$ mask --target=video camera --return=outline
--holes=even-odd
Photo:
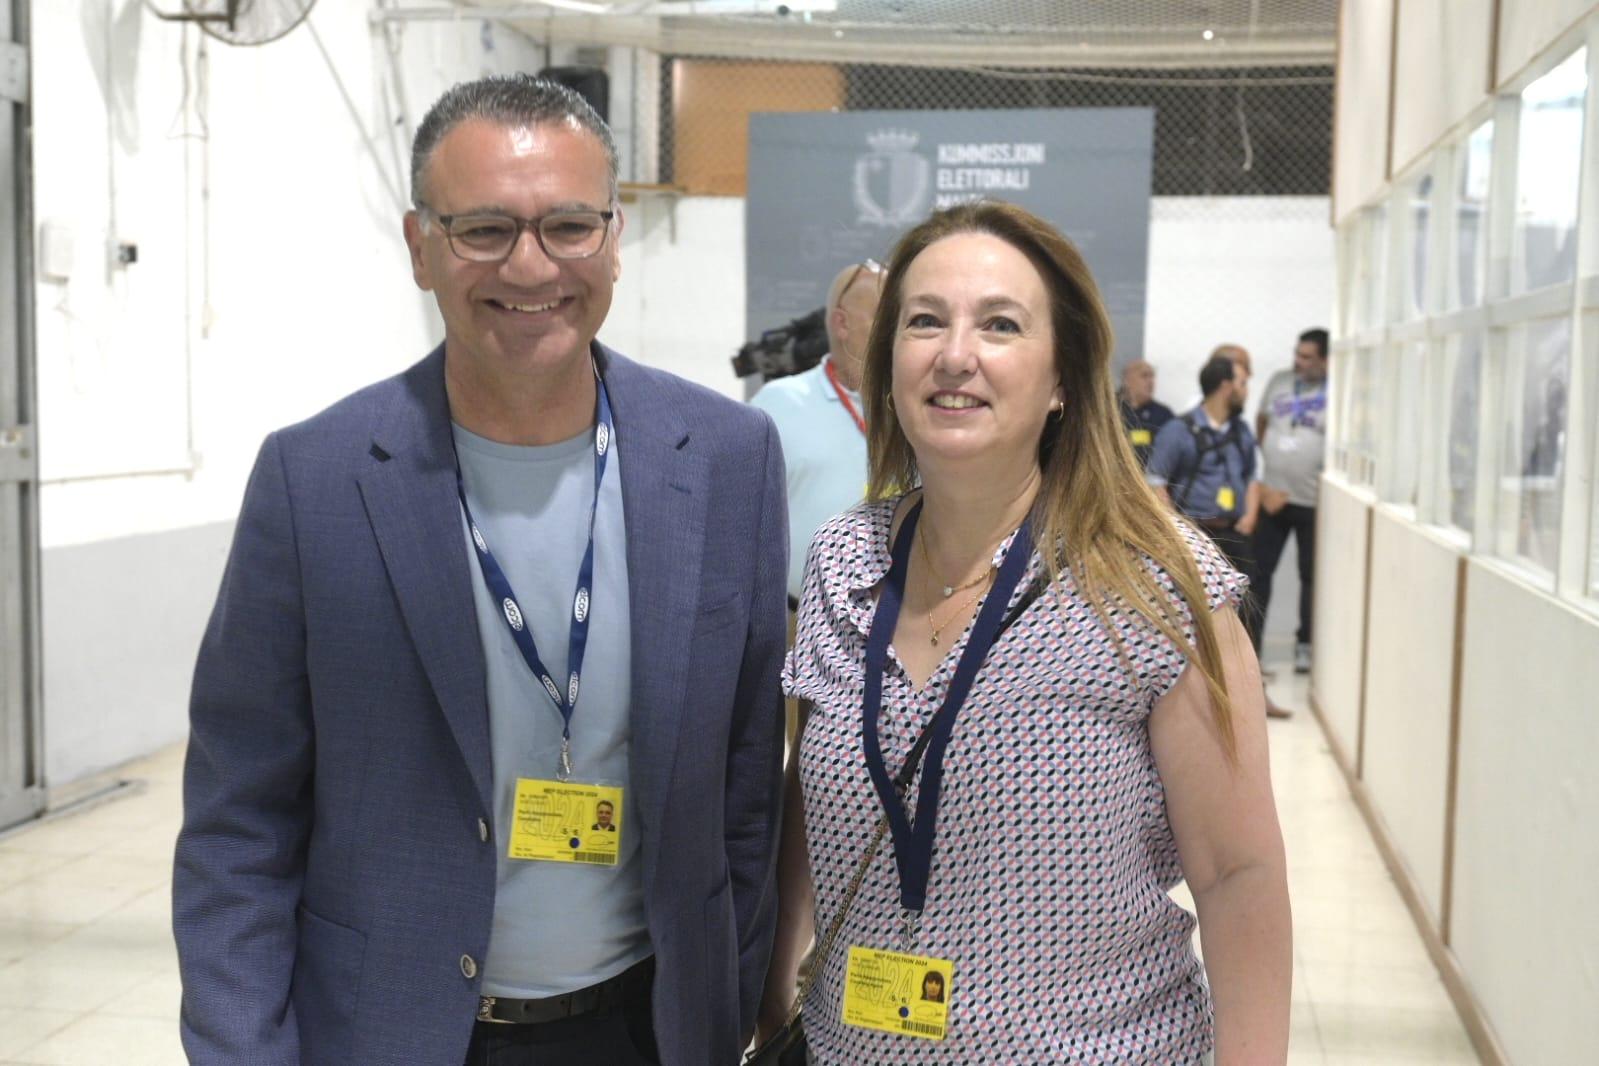
[[[829,345],[825,327],[825,308],[818,309],[792,321],[784,326],[763,332],[759,339],[745,344],[731,360],[735,374],[742,378],[757,373],[766,381],[801,373],[817,365],[827,353]]]

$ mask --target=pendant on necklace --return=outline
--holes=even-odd
[[[945,584],[942,588],[942,595],[946,598],[951,597],[955,591],[953,587]]]
[[[931,645],[936,647],[939,643],[939,639],[937,634],[933,634],[930,639]]]

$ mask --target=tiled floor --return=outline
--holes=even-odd
[[[180,748],[171,748],[126,769],[137,791],[0,838],[0,1063],[130,1066],[184,1062],[177,1036],[178,983],[168,918],[170,861],[179,814]],[[1305,683],[1283,669],[1273,692],[1280,703],[1302,709],[1292,720],[1271,723],[1274,777],[1287,842],[1296,931],[1292,1063],[1300,1066],[1477,1062],[1455,1013],[1305,705]]]

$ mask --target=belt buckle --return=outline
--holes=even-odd
[[[509,1024],[508,1020],[493,1017],[493,1009],[497,1002],[497,998],[493,996],[480,996],[476,1020],[483,1022],[502,1024]]]

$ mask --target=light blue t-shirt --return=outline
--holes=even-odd
[[[645,916],[640,847],[629,762],[631,681],[630,609],[619,447],[611,447],[596,516],[594,578],[580,694],[572,720],[573,780],[624,786],[619,862],[613,867],[512,860],[507,855],[517,778],[554,778],[561,748],[562,720],[556,706],[526,664],[483,577],[464,516],[461,529],[470,561],[478,627],[485,655],[492,750],[497,887],[491,936],[483,971],[483,994],[536,999],[563,994],[613,977],[652,953]],[[509,580],[543,661],[554,677],[567,678],[572,597],[587,539],[589,510],[594,497],[594,430],[550,446],[513,446],[493,442],[455,426],[454,436],[470,507],[492,553]]]
[[[826,376],[826,359],[811,370],[769,382],[749,401],[773,417],[785,460],[790,539],[788,593],[793,601],[800,597],[805,563],[814,534],[824,522],[862,501],[867,481],[867,451],[865,437]],[[863,411],[859,395],[847,393],[857,412]]]

